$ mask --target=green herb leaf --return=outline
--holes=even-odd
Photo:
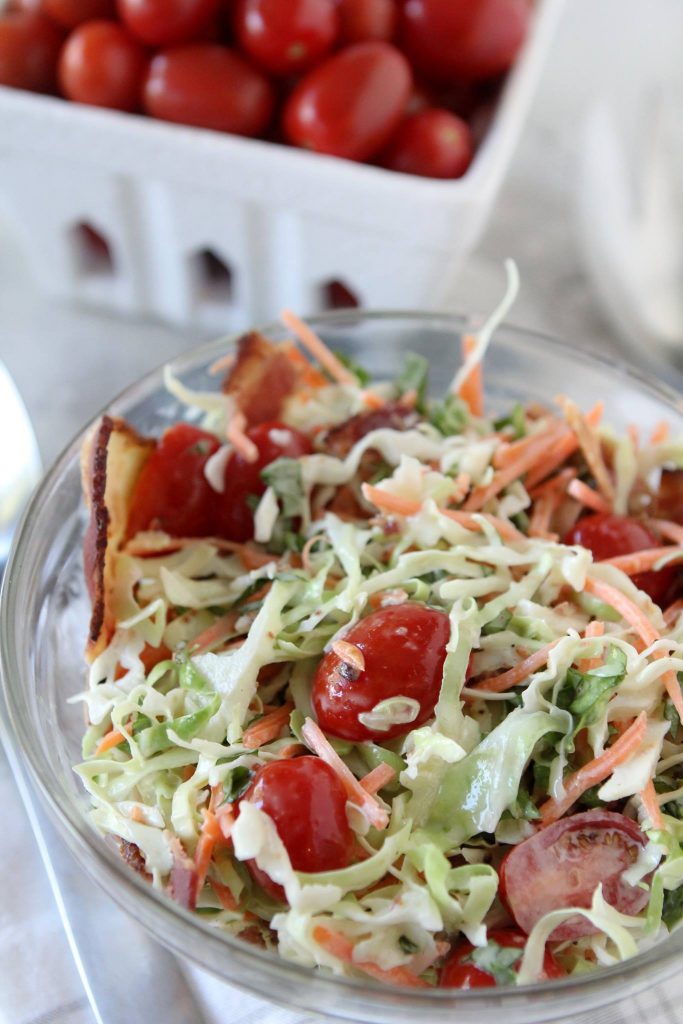
[[[522,959],[523,949],[512,947],[503,947],[491,939],[486,946],[475,948],[464,962],[472,962],[479,968],[492,976],[498,985],[515,984],[516,978],[516,972],[512,969]]]
[[[404,953],[409,954],[415,953],[419,950],[419,946],[415,943],[406,935],[401,935],[398,940],[398,944],[400,948]]]
[[[575,725],[574,734],[582,729],[599,721],[614,690],[623,680],[626,673],[626,654],[620,649],[612,645],[605,663],[586,673],[582,673],[572,667],[568,670],[566,680],[558,696],[558,705],[570,711],[578,720]]]
[[[662,919],[670,932],[683,917],[683,884],[678,889],[664,891]]]
[[[524,408],[520,403],[517,403],[508,415],[495,420],[493,425],[496,431],[501,431],[507,427],[513,427],[515,440],[524,437],[526,433],[526,424]]]
[[[364,387],[370,383],[371,377],[367,370],[347,355],[336,350],[333,350],[335,356],[357,379],[360,386]]]
[[[286,458],[279,458],[262,470],[261,477],[266,484],[272,488],[280,502],[282,511],[285,516],[297,516],[302,515],[305,499],[300,462],[296,459]]]
[[[138,739],[139,748],[143,757],[148,758],[174,745],[168,734],[170,730],[175,732],[182,740],[189,741],[204,727],[216,713],[220,706],[220,694],[215,694],[211,700],[199,710],[170,721],[158,722],[140,732]]]
[[[470,420],[469,409],[461,399],[454,395],[449,395],[444,401],[433,403],[430,408],[429,419],[433,426],[444,436],[449,436],[462,433]]]
[[[508,626],[512,618],[512,614],[508,609],[503,609],[496,617],[484,625],[481,630],[482,635],[489,635],[504,631]]]
[[[425,357],[409,351],[405,357],[404,367],[394,383],[399,396],[411,391],[415,391],[417,395],[416,407],[419,412],[424,412],[428,376],[429,364]]]
[[[225,801],[232,802],[240,798],[246,791],[251,783],[253,776],[253,772],[245,766],[237,766],[231,772],[224,781],[223,786]]]

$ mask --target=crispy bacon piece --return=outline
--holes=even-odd
[[[177,836],[170,836],[170,840],[173,862],[169,879],[169,892],[173,899],[183,907],[191,910],[195,908],[197,893],[197,872],[194,862],[187,854]]]
[[[92,610],[85,656],[91,663],[106,646],[114,632],[115,624],[111,606],[111,598],[115,572],[115,558],[125,538],[131,496],[141,470],[155,446],[156,441],[142,437],[124,421],[105,415],[94,427],[85,440],[81,454],[81,470],[84,496],[90,515],[83,546],[85,578],[92,604]]]
[[[144,858],[139,848],[135,843],[119,838],[118,843],[119,851],[126,864],[148,881],[151,881],[151,875],[147,872]]]
[[[409,429],[418,422],[419,416],[413,409],[399,401],[385,403],[381,408],[361,412],[330,430],[325,439],[325,452],[343,459],[358,441],[372,431],[384,428],[388,428],[401,431]]]
[[[274,345],[258,332],[249,332],[239,339],[237,346],[237,358],[221,385],[223,393],[232,396],[238,409],[246,418],[248,428],[263,422],[280,419],[287,399],[300,387],[302,369],[289,355],[290,344]]]
[[[660,518],[683,524],[683,469],[662,469],[660,484],[655,503],[655,514]]]

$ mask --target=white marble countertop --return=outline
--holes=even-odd
[[[656,10],[635,0],[569,0],[554,48],[546,68],[523,137],[482,244],[459,282],[457,302],[461,309],[489,308],[499,293],[502,277],[498,265],[506,255],[517,259],[524,286],[512,320],[517,323],[546,330],[574,341],[578,346],[630,360],[602,316],[579,258],[574,217],[577,131],[582,117],[594,97],[619,88],[639,63],[651,72],[670,60],[683,34],[683,11],[678,0],[657,0]],[[89,311],[55,305],[35,292],[17,248],[0,232],[0,355],[15,379],[33,419],[45,462],[49,463],[79,427],[116,392],[149,369],[203,339],[153,323],[131,323]],[[10,905],[0,904],[0,1024],[85,1024],[91,1019],[80,983],[71,962],[27,823],[23,822],[8,775],[0,766],[0,807],[14,810],[15,827],[0,856],[12,860],[12,888],[23,893],[23,909],[44,917],[41,948],[30,953],[61,963],[62,990],[30,999],[31,1013],[19,1019],[3,1007],[3,980],[22,978],[28,953],[16,936]],[[667,367],[648,351],[635,356],[675,385],[683,383],[680,372]],[[661,31],[668,18],[677,30]]]

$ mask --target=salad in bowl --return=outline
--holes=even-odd
[[[89,518],[83,559],[92,608],[87,650],[89,686],[74,699],[84,703],[88,721],[78,773],[92,800],[91,821],[118,843],[123,858],[150,884],[213,926],[303,965],[406,989],[496,987],[582,975],[629,958],[659,940],[683,915],[682,643],[683,449],[663,421],[648,438],[635,426],[620,436],[604,422],[601,402],[584,411],[566,397],[514,405],[503,415],[489,416],[484,403],[484,357],[495,328],[515,297],[516,273],[509,265],[509,293],[484,328],[464,338],[464,361],[442,398],[426,396],[427,360],[411,353],[394,381],[371,382],[361,367],[334,354],[297,316],[282,314],[292,338],[275,344],[253,331],[211,369],[223,382],[215,391],[191,390],[169,372],[164,383],[188,413],[157,438],[143,436],[124,420],[105,414],[82,446],[82,473]]]

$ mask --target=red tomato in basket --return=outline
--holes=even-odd
[[[276,76],[294,74],[307,70],[329,52],[339,32],[339,19],[334,0],[280,0],[237,0],[234,16],[235,35],[241,49],[263,68]]]
[[[117,0],[120,18],[132,34],[147,45],[163,47],[193,41],[201,33],[217,14],[219,7],[219,0]]]
[[[542,916],[551,911],[571,907],[589,907],[598,884],[602,884],[604,899],[619,911],[631,915],[638,914],[648,902],[648,892],[639,887],[627,884],[622,878],[623,872],[632,865],[647,841],[635,822],[621,814],[600,810],[592,810],[565,818],[540,831],[513,848],[504,858],[499,871],[501,896],[520,928],[528,933]],[[555,928],[551,936],[552,941],[571,940],[598,932],[586,918],[578,916]]]
[[[40,14],[27,11],[12,11],[0,17],[0,85],[37,92],[55,92],[57,61],[64,36],[54,24]]]
[[[250,462],[237,452],[231,454],[226,466],[225,477],[225,490],[223,495],[216,495],[215,529],[217,536],[236,541],[243,542],[252,538],[254,530],[253,512],[250,506],[250,497],[260,497],[267,487],[261,477],[261,470],[279,458],[295,458],[312,453],[312,444],[306,435],[279,422],[274,421],[260,424],[248,430],[245,435],[256,445],[259,454],[255,462]]]
[[[41,11],[62,26],[68,29],[72,29],[85,22],[93,20],[112,19],[116,17],[116,0],[42,0]]]
[[[162,120],[191,125],[247,136],[258,136],[265,130],[271,118],[274,100],[272,87],[266,78],[237,53],[221,45],[198,43],[162,51],[152,59],[144,86],[143,104],[147,113]]]
[[[351,629],[344,637],[345,641],[358,647],[363,655],[365,666],[362,672],[345,663],[332,651],[328,652],[319,664],[314,680],[312,694],[313,706],[321,728],[332,735],[355,741],[372,740],[379,742],[404,734],[419,726],[432,716],[440,691],[447,643],[451,635],[448,616],[441,612],[410,602],[400,605],[387,607],[370,614]],[[398,696],[416,699],[419,705],[419,713],[413,721],[394,725],[386,729],[368,727],[359,720],[359,713],[368,713],[380,702]]]
[[[340,43],[344,45],[370,40],[391,41],[396,33],[398,14],[395,0],[337,0],[341,23]]]
[[[497,983],[495,976],[474,963],[469,959],[476,947],[464,940],[455,947],[442,969],[439,983],[441,987],[464,989],[495,987]],[[523,950],[528,937],[516,928],[489,929],[487,937],[489,943],[495,942],[498,946]],[[546,951],[543,963],[543,981],[565,976],[565,973],[550,952]],[[513,966],[513,970],[518,971],[521,958],[520,953],[520,960]]]
[[[596,513],[582,516],[564,538],[564,544],[580,545],[590,550],[596,560],[608,559],[660,546],[660,542],[656,536],[647,526],[635,519],[610,513]],[[649,571],[637,574],[632,577],[634,584],[649,595],[654,602],[664,607],[667,603],[679,572],[678,566],[672,565],[657,572]]]
[[[402,10],[402,39],[405,50],[420,72],[434,81],[476,80],[491,77],[506,71],[512,64],[525,38],[531,16],[531,6],[527,0],[405,0]]]
[[[166,430],[141,472],[132,497],[127,533],[132,536],[141,531],[158,529],[178,537],[208,536],[213,532],[213,513],[215,493],[204,476],[204,468],[208,459],[220,446],[219,438],[186,423],[179,423]]]
[[[471,132],[465,121],[446,110],[432,108],[420,111],[407,118],[400,126],[380,159],[382,165],[395,171],[433,178],[450,179],[461,177],[466,171],[471,161],[473,152]]]
[[[117,23],[108,21],[92,21],[79,26],[69,37],[61,52],[58,70],[60,87],[64,95],[70,99],[82,103],[128,111],[137,110],[140,104],[141,90],[148,59],[145,49]]]
[[[346,815],[347,796],[340,780],[331,767],[316,756],[301,756],[293,759],[273,761],[259,770],[243,798],[265,812],[273,821],[296,871],[317,872],[341,869],[349,865],[353,858],[356,841]],[[281,901],[285,899],[285,891],[251,860],[248,867],[252,876],[271,896]]]
[[[318,152],[360,161],[370,159],[382,149],[398,126],[405,111],[410,94],[412,78],[408,60],[394,47],[384,42],[365,42],[346,48],[309,73],[292,93],[285,107],[283,124],[286,137],[292,144]]]

